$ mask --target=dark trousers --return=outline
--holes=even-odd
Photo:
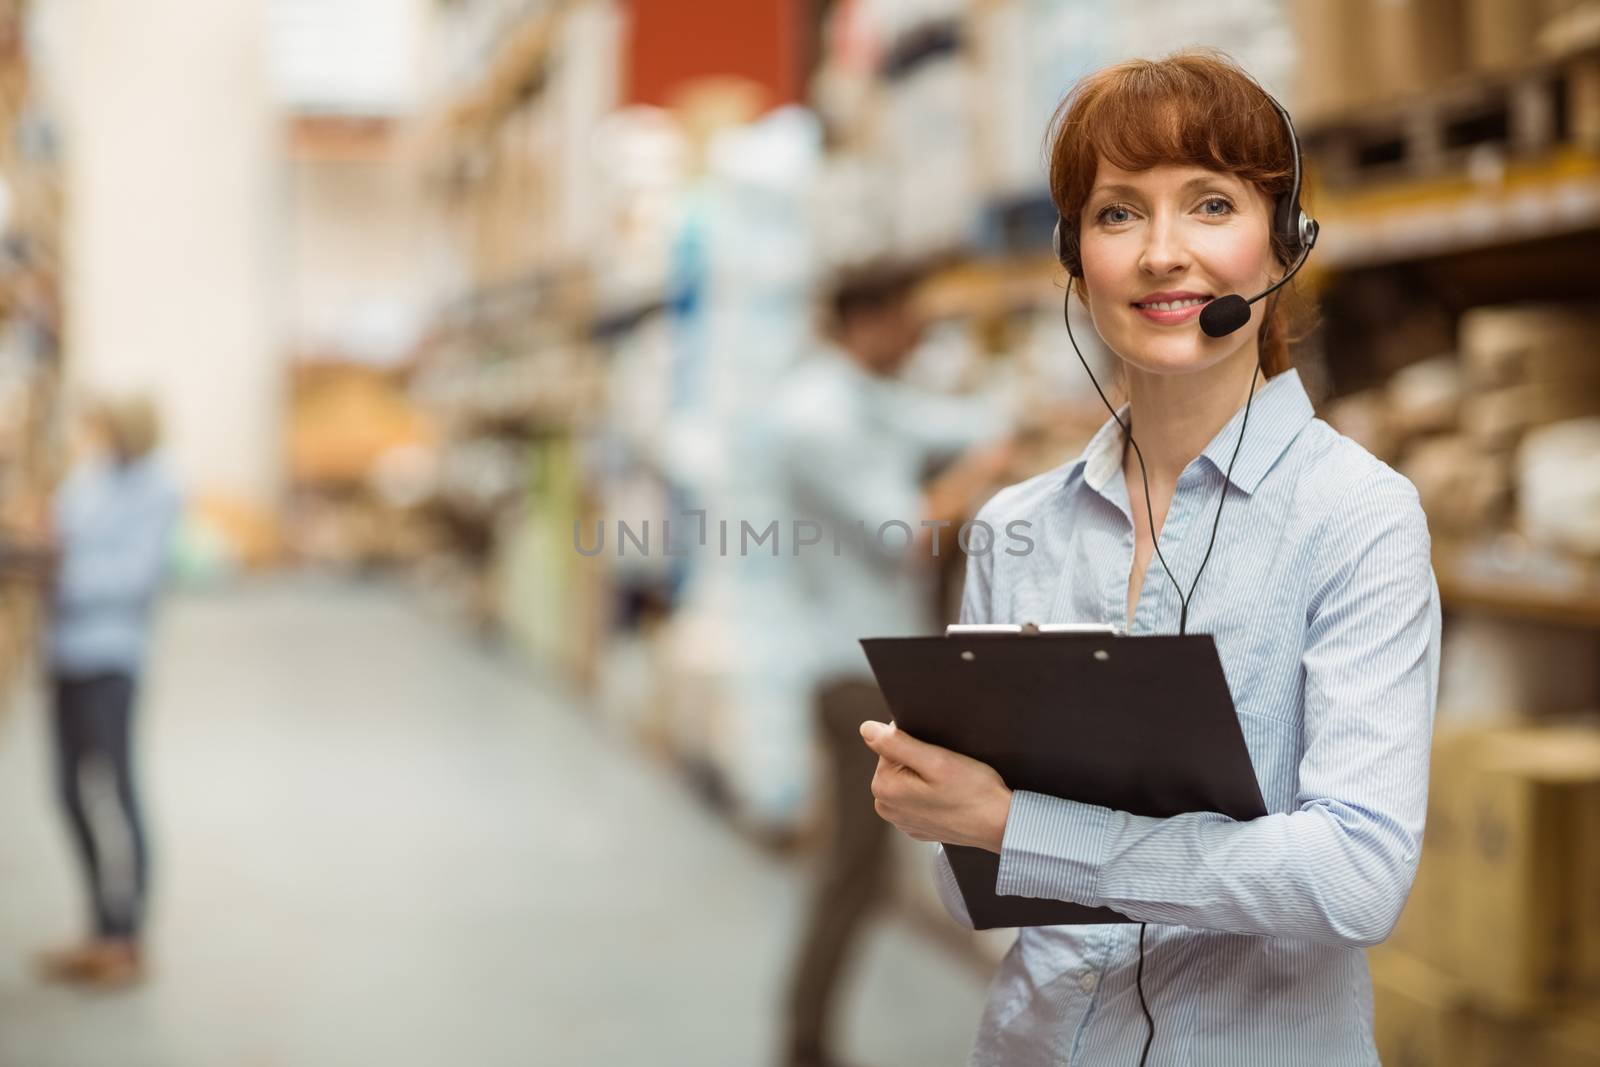
[[[870,787],[878,759],[860,738],[859,724],[868,719],[887,722],[890,716],[877,685],[864,679],[837,680],[819,688],[814,705],[832,775],[830,830],[818,874],[790,992],[789,1053],[793,1062],[824,1061],[829,1047],[839,977],[857,940],[862,921],[868,915],[882,886],[889,859],[889,826],[876,814]]]
[[[141,928],[148,883],[148,854],[145,830],[136,794],[131,757],[131,734],[135,689],[133,677],[124,673],[105,673],[82,677],[54,677],[53,686],[58,791],[87,877],[95,934],[102,938],[136,939]],[[95,831],[106,832],[101,810],[107,808],[120,820],[127,845],[125,866],[107,862],[123,850],[109,849]],[[90,805],[94,775],[85,772],[101,767],[101,778],[108,779],[113,805]]]

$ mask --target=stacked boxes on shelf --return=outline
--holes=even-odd
[[[1463,429],[1487,450],[1516,448],[1518,526],[1533,544],[1553,550],[1600,557],[1600,499],[1597,495],[1593,462],[1600,449],[1600,393],[1600,362],[1594,358],[1600,343],[1600,308],[1552,305],[1478,309],[1462,317],[1461,346],[1466,392],[1462,414]]]
[[[37,558],[32,551],[46,525],[48,495],[56,473],[53,447],[61,322],[59,271],[62,189],[47,98],[32,71],[26,49],[28,5],[20,0],[0,3],[0,196],[6,206],[0,234],[0,710],[9,684],[29,656],[34,641],[37,612]]]
[[[1437,540],[1513,526],[1537,546],[1555,551],[1600,555],[1584,532],[1600,523],[1596,493],[1590,490],[1561,499],[1559,508],[1542,506],[1547,485],[1588,484],[1581,460],[1600,446],[1600,366],[1592,357],[1600,338],[1600,312],[1588,304],[1526,304],[1475,308],[1462,315],[1458,325],[1459,359],[1446,355],[1416,363],[1395,374],[1381,390],[1352,395],[1329,406],[1329,421],[1387,459],[1416,484]],[[1549,447],[1536,447],[1558,428],[1564,439]]]
[[[621,7],[609,0],[472,0],[437,11],[435,31],[441,44],[432,78],[435,105],[425,120],[423,164],[437,209],[455,238],[465,275],[444,302],[414,378],[412,394],[436,419],[440,432],[435,490],[428,506],[440,519],[445,549],[429,569],[481,625],[504,632],[533,655],[554,661],[582,683],[592,682],[598,643],[594,625],[603,597],[592,567],[571,549],[571,524],[585,509],[580,442],[604,404],[605,372],[590,338],[600,298],[594,272],[615,249],[607,240],[600,129],[618,101]]]
[[[1473,1012],[1452,979],[1418,959],[1391,952],[1370,953],[1375,1012],[1374,1035],[1381,1062],[1389,1067],[1596,1067],[1600,1062],[1600,1028],[1593,1017],[1577,1014],[1563,1015],[1542,1023],[1501,1019]]]
[[[1503,714],[1511,706],[1527,713],[1574,711],[1593,704],[1600,681],[1594,634],[1576,621],[1595,618],[1600,598],[1600,495],[1595,486],[1600,433],[1600,382],[1590,355],[1600,337],[1600,312],[1586,305],[1526,304],[1473,308],[1460,317],[1457,332],[1458,355],[1434,356],[1396,372],[1383,387],[1343,398],[1328,407],[1328,421],[1389,461],[1415,485],[1430,522],[1437,571],[1447,610],[1491,599],[1516,616],[1510,619],[1476,612],[1453,618],[1445,633],[1440,688],[1441,727]]]
[[[1416,93],[1458,87],[1474,77],[1514,76],[1534,66],[1561,43],[1547,32],[1579,5],[1575,0],[1358,0],[1346,3],[1294,0],[1292,7],[1299,61],[1295,97],[1299,117],[1307,121],[1352,114],[1367,106],[1390,102]]]
[[[1570,418],[1600,413],[1600,365],[1593,357],[1600,340],[1600,309],[1557,305],[1530,305],[1474,309],[1463,315],[1460,325],[1460,346],[1465,389],[1461,427],[1474,442],[1487,450],[1512,449],[1529,429]]]
[[[1454,307],[1490,294],[1450,285],[1472,268],[1427,260],[1529,237],[1582,232],[1588,217],[1582,108],[1573,108],[1573,67],[1561,49],[1536,49],[1533,35],[1572,5],[1473,0],[1369,0],[1350,4],[1294,3],[1301,69],[1293,105],[1323,195],[1314,198],[1327,238],[1319,247],[1320,269],[1378,273],[1336,276],[1330,288],[1350,306],[1368,289],[1423,297],[1380,316],[1357,342],[1346,318],[1342,338],[1365,348],[1344,376],[1384,384],[1330,404],[1325,417],[1412,479],[1428,513],[1447,618],[1426,837],[1413,894],[1390,941],[1370,953],[1381,1062],[1405,1067],[1600,1064],[1600,725],[1582,714],[1600,703],[1594,619],[1600,585],[1577,581],[1593,567],[1600,501],[1591,470],[1600,468],[1600,365],[1593,360],[1600,324],[1594,305],[1527,304],[1472,308],[1453,323],[1438,295],[1451,289]],[[1422,259],[1416,274],[1382,273],[1384,265]]]
[[[1379,1051],[1385,1063],[1426,1065],[1467,1063],[1600,1064],[1600,1034],[1592,1025],[1600,1009],[1600,724],[1579,723],[1517,724],[1441,733],[1435,747],[1425,848],[1410,901],[1389,943],[1370,952],[1377,1003]]]

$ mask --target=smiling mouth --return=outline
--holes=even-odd
[[[1160,301],[1145,303],[1134,302],[1133,306],[1142,310],[1149,310],[1166,311],[1179,310],[1202,305],[1209,302],[1212,298],[1208,296],[1204,297],[1189,298],[1175,301]]]

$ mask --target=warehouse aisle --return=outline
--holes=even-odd
[[[213,596],[187,595],[169,605],[141,728],[155,851],[154,980],[135,994],[96,997],[37,985],[26,972],[30,952],[75,933],[79,902],[45,770],[43,718],[34,700],[20,702],[0,726],[0,1067],[419,1065],[662,1065],[756,1067],[769,1061],[781,978],[803,894],[798,870],[753,849],[700,807],[671,775],[604,737],[525,668],[482,650],[396,589],[289,578]],[[963,1062],[984,993],[980,974],[897,923],[882,924],[863,960],[848,1027],[850,1051],[866,1064],[932,1067]]]

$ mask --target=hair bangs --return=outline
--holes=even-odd
[[[1203,52],[1185,52],[1160,61],[1132,61],[1105,69],[1083,80],[1060,108],[1051,130],[1050,187],[1059,212],[1073,222],[1078,218],[1102,160],[1123,170],[1140,171],[1163,165],[1193,166],[1231,174],[1258,187],[1270,198],[1286,192],[1292,183],[1292,148],[1280,118],[1266,93],[1247,75],[1222,58]]]

